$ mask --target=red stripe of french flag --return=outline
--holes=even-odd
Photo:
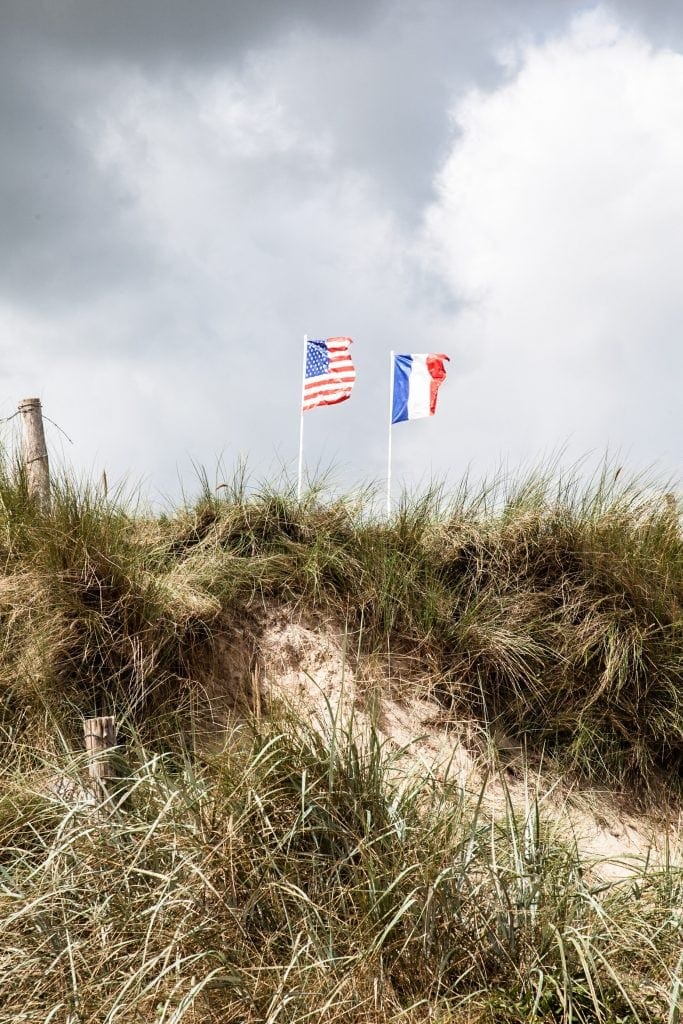
[[[443,361],[449,361],[449,357],[443,354],[428,354],[426,360],[427,369],[430,376],[429,409],[430,415],[434,415],[436,410],[437,397],[440,385],[446,379],[446,368]]]
[[[431,416],[435,414],[439,389],[446,377],[446,363],[449,357],[441,353],[411,353],[409,357],[410,361],[407,382],[408,393],[404,414],[401,418],[412,420]]]

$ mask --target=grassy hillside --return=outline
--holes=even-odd
[[[461,492],[446,502],[434,493],[403,503],[389,523],[373,515],[367,500],[335,500],[224,488],[171,515],[151,517],[68,482],[56,486],[51,514],[42,516],[28,501],[22,478],[7,465],[0,473],[1,624],[0,683],[0,1022],[277,1021],[669,1021],[680,1021],[683,875],[679,864],[647,865],[622,882],[604,883],[582,862],[572,838],[540,808],[530,779],[523,808],[508,800],[500,816],[455,786],[409,776],[376,732],[364,743],[334,720],[324,735],[305,720],[249,714],[250,672],[265,611],[275,606],[347,629],[349,659],[369,666],[393,655],[393,687],[425,691],[454,712],[522,742],[532,763],[542,755],[574,776],[652,802],[679,797],[683,766],[683,547],[679,517],[670,500],[606,476],[590,489],[534,478],[504,494]],[[126,777],[106,795],[87,790],[80,751],[82,717],[116,711],[126,748]],[[191,740],[208,691],[224,678],[243,705],[222,754],[201,752]],[[225,660],[241,644],[246,652],[241,677]]]
[[[627,486],[617,489],[604,478],[591,491],[532,478],[495,505],[491,494],[462,492],[446,504],[433,494],[403,503],[389,524],[370,515],[362,503],[343,499],[327,505],[312,494],[300,504],[286,494],[225,492],[223,499],[207,493],[193,507],[151,520],[97,497],[96,491],[67,484],[56,490],[52,515],[44,518],[32,509],[19,482],[6,469],[0,477],[0,553],[4,569],[0,586],[3,638],[0,677],[5,727],[32,731],[45,711],[68,732],[83,714],[115,708],[138,729],[162,728],[161,714],[189,707],[215,656],[215,637],[227,628],[257,635],[259,613],[274,602],[329,615],[347,627],[354,650],[408,655],[410,677],[423,680],[445,704],[499,726],[533,750],[553,750],[589,778],[644,789],[661,780],[677,787],[683,765],[683,553],[680,519],[669,501]]]

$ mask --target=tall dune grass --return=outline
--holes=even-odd
[[[220,676],[215,639],[224,632],[257,638],[264,609],[277,604],[297,613],[330,617],[355,635],[361,655],[388,651],[402,655],[403,688],[422,678],[443,703],[497,726],[532,751],[551,750],[591,780],[638,789],[679,788],[683,763],[683,547],[679,514],[660,493],[606,473],[590,487],[538,475],[500,492],[459,490],[447,500],[438,490],[403,500],[389,522],[373,514],[368,497],[327,501],[314,489],[299,503],[290,492],[247,490],[242,478],[170,515],[150,517],[67,479],[56,485],[51,515],[42,517],[27,500],[22,478],[5,465],[0,471],[0,617],[2,636],[0,679],[4,724],[16,734],[38,730],[46,709],[69,735],[84,715],[126,707],[131,729],[174,728],[183,709],[190,710],[208,673]]]
[[[66,754],[40,764],[32,753],[21,766],[4,765],[0,808],[0,1020],[15,1024],[225,1022],[487,1021],[678,1022],[681,969],[683,870],[672,862],[655,871],[644,862],[628,879],[608,885],[591,876],[571,837],[543,817],[530,782],[528,807],[491,818],[481,801],[467,801],[457,788],[402,774],[394,758],[373,732],[362,745],[332,720],[326,732],[307,723],[278,718],[253,728],[248,722],[234,732],[223,753],[207,760],[155,754],[139,744],[131,755],[134,771],[107,801],[82,789],[82,764]]]
[[[462,488],[449,499],[436,490],[402,502],[389,522],[374,514],[370,496],[327,501],[314,489],[299,503],[290,492],[246,489],[243,478],[168,515],[154,515],[67,478],[55,484],[51,513],[42,516],[28,500],[22,474],[5,462],[0,476],[0,1024],[173,1024],[355,1022],[663,1022],[679,1024],[683,975],[683,872],[676,862],[655,869],[645,861],[621,882],[605,883],[580,857],[573,837],[544,815],[529,775],[527,803],[494,816],[456,786],[410,775],[373,730],[361,740],[334,718],[324,726],[275,714],[257,721],[244,712],[218,755],[202,754],[192,743],[192,730],[209,678],[218,689],[229,674],[224,642],[256,652],[265,612],[275,607],[347,629],[355,656],[376,664],[389,653],[400,668],[375,683],[409,691],[419,686],[456,711],[522,742],[530,757],[550,750],[565,768],[645,798],[680,795],[683,754],[683,548],[678,510],[651,489],[605,476],[590,488],[536,476],[503,493]],[[80,733],[83,715],[117,712],[130,768],[106,797],[86,787]]]

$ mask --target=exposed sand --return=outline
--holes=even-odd
[[[593,872],[605,878],[625,877],[649,858],[651,865],[661,863],[667,857],[680,863],[683,858],[683,818],[681,813],[654,816],[631,813],[612,795],[602,790],[566,785],[563,779],[551,779],[523,767],[522,751],[500,734],[487,739],[476,722],[450,720],[441,705],[427,696],[400,696],[401,678],[387,672],[386,664],[373,667],[384,675],[370,683],[362,665],[355,672],[347,640],[332,624],[310,624],[281,609],[266,616],[258,640],[257,698],[263,703],[278,700],[307,715],[323,729],[333,716],[347,726],[350,722],[361,743],[373,725],[395,754],[403,771],[431,774],[438,782],[448,779],[473,796],[485,785],[485,802],[494,810],[504,811],[505,788],[521,810],[537,800],[545,818],[556,819],[558,828],[575,836],[580,852]]]

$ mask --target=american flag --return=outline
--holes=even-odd
[[[322,340],[307,340],[306,360],[302,410],[306,411],[320,405],[330,405],[342,402],[349,398],[355,381],[355,370],[349,350],[352,340],[347,337],[335,337]]]

